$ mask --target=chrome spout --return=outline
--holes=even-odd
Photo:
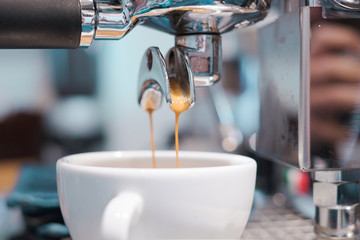
[[[142,109],[146,110],[151,109],[155,110],[159,108],[161,104],[161,100],[163,96],[172,109],[172,102],[170,92],[170,78],[175,79],[180,82],[180,85],[184,93],[190,101],[191,107],[195,102],[195,92],[194,87],[201,86],[210,86],[220,79],[222,66],[221,36],[216,34],[195,34],[193,35],[180,35],[175,38],[175,47],[171,48],[168,53],[166,59],[162,55],[158,48],[154,47],[150,47],[144,55],[141,62],[138,82],[139,90],[139,103]]]
[[[184,93],[190,101],[190,107],[195,103],[195,95],[193,75],[191,71],[189,61],[183,49],[175,47],[169,50],[166,61],[160,51],[157,47],[150,47],[146,52],[143,57],[140,65],[140,69],[138,81],[139,90],[138,93],[138,99],[140,106],[143,110],[157,110],[161,105],[163,96],[171,109],[172,107],[172,100],[170,92],[170,79],[174,79],[174,81],[178,81]]]
[[[146,110],[150,108],[155,110],[159,108],[161,103],[165,92],[167,102],[170,97],[169,86],[169,79],[167,74],[165,61],[160,51],[157,47],[150,47],[146,52],[143,57],[140,64],[140,68],[138,81],[139,91],[139,96],[138,100],[140,105],[143,110]]]

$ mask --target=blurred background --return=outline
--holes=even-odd
[[[138,107],[137,80],[140,60],[148,47],[158,46],[164,56],[174,43],[174,36],[140,26],[131,31],[122,41],[100,41],[93,43],[89,49],[63,50],[0,50],[0,239],[66,239],[68,233],[62,222],[56,190],[56,160],[65,155],[84,152],[110,150],[150,150],[150,132],[148,114]],[[213,88],[196,88],[196,103],[193,108],[181,115],[179,132],[180,140],[180,150],[242,152],[242,143],[256,132],[258,125],[255,116],[259,110],[257,95],[257,61],[254,56],[256,49],[256,33],[250,28],[240,33],[236,31],[223,35],[224,75],[220,84]],[[164,103],[162,108],[154,113],[154,128],[156,149],[174,149],[174,135],[175,115]]]
[[[358,168],[359,124],[359,89],[360,39],[358,19],[353,22],[324,19],[320,8],[314,7],[309,16],[309,32],[303,31],[298,22],[304,16],[290,10],[297,1],[289,1],[289,5],[284,5],[284,15],[277,21],[279,13],[276,9],[270,12],[265,21],[244,29],[222,35],[223,57],[222,80],[213,87],[196,89],[196,102],[194,107],[181,115],[179,132],[180,150],[227,152],[254,157],[258,164],[257,186],[254,203],[255,209],[242,239],[313,239],[314,205],[312,201],[310,174],[286,166],[263,160],[261,156],[269,157],[297,167],[300,154],[299,132],[306,131],[311,149],[307,160],[317,169]],[[94,151],[151,150],[148,114],[138,106],[138,90],[137,81],[140,61],[148,46],[158,46],[164,56],[174,44],[174,37],[158,31],[138,26],[120,41],[96,41],[87,49],[65,50],[0,50],[0,240],[43,240],[56,239],[69,240],[69,234],[62,220],[56,188],[56,161],[64,155]],[[174,114],[164,103],[162,108],[154,113],[154,133],[156,150],[174,149]],[[347,194],[358,202],[359,195],[352,189],[347,189]],[[302,119],[298,116],[301,111],[309,111],[310,119]],[[260,112],[259,80],[262,104]],[[301,70],[307,70],[309,75],[303,75]],[[301,99],[300,94],[305,92],[307,96]],[[256,149],[256,136],[260,140]],[[254,149],[260,154],[255,158]],[[303,49],[308,58],[303,58]]]

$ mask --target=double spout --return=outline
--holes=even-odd
[[[200,35],[188,35],[176,37],[176,42],[175,47],[171,48],[165,59],[157,47],[150,47],[143,56],[140,66],[139,79],[138,77],[139,95],[138,100],[142,109],[147,110],[155,110],[159,108],[164,96],[171,109],[173,100],[169,91],[174,88],[174,85],[180,87],[184,97],[189,101],[191,107],[195,102],[195,86],[210,86],[220,79],[222,62],[221,43],[221,39],[220,35],[212,35],[202,34]]]
[[[168,104],[172,108],[173,99],[172,98],[171,91],[172,85],[180,86],[183,95],[190,103],[191,107],[195,101],[194,85],[193,76],[189,64],[188,59],[182,50],[175,47],[170,50],[165,60],[160,51],[157,47],[150,47],[143,56],[140,67],[139,80],[139,103],[142,109],[149,111],[157,110],[161,104],[163,96]]]

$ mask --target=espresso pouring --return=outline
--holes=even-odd
[[[176,167],[179,168],[179,144],[178,133],[179,117],[181,113],[189,109],[191,105],[191,101],[189,97],[189,91],[183,89],[180,82],[174,77],[169,79],[170,84],[171,106],[172,111],[174,111],[175,115],[175,138],[176,160]],[[154,138],[153,123],[152,114],[154,110],[154,105],[150,99],[146,104],[146,110],[149,114],[150,126],[151,144],[152,152],[152,156],[153,168],[156,168],[155,145]]]
[[[181,113],[189,109],[191,102],[189,97],[189,93],[185,92],[183,88],[181,87],[181,83],[175,78],[171,78],[169,79],[170,83],[170,90],[171,100],[172,102],[171,107],[175,114],[175,138],[176,160],[176,166],[178,169],[179,165],[179,146],[178,131],[178,127],[179,117]]]

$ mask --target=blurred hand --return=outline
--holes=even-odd
[[[360,33],[353,29],[345,25],[332,24],[319,22],[312,27],[311,44],[311,60],[310,65],[311,69],[310,73],[311,81],[310,101],[311,117],[311,140],[316,144],[334,144],[339,141],[347,138],[349,133],[349,126],[346,125],[344,119],[360,107]]]

